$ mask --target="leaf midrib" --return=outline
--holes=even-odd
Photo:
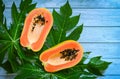
[[[19,20],[17,24],[17,26],[14,37],[13,38],[15,41],[16,39],[16,37],[18,30],[20,24],[19,24],[21,21],[22,16],[24,12],[25,8],[24,9],[25,5],[23,8],[24,8],[21,12]]]
[[[68,17],[65,16],[62,27],[59,39],[58,40],[58,44],[61,40],[62,34],[64,30],[63,29],[65,25],[66,21],[66,18]]]
[[[17,25],[14,37],[13,38],[14,41],[16,41],[16,36],[18,31],[20,20],[21,22],[21,17],[20,15],[20,19]]]

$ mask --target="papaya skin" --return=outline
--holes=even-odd
[[[65,69],[72,67],[78,64],[82,58],[83,54],[83,49],[81,45],[79,45],[81,44],[77,42],[72,40],[69,40],[65,41],[53,47],[46,50],[40,54],[39,59],[42,63],[44,67],[45,71],[50,72],[55,72]],[[71,60],[67,59],[69,60],[64,60],[66,59],[62,58],[60,52],[66,49],[72,49],[73,51],[73,48],[79,50],[78,52],[77,50],[77,54],[76,58],[75,58]]]
[[[35,8],[37,9],[33,9],[27,16],[25,20],[24,25],[20,38],[20,42],[21,46],[26,47],[30,49],[35,52],[39,51],[43,46],[44,43],[49,32],[52,27],[53,23],[53,17],[50,11],[49,11],[45,8]]]

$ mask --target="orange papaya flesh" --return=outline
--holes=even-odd
[[[27,15],[27,16],[25,20],[24,26],[22,31],[20,39],[20,43],[23,47],[27,47],[33,50],[34,51],[39,51],[42,47],[50,30],[53,24],[53,18],[51,13],[45,8],[37,8],[33,10]]]
[[[64,69],[72,67],[79,63],[82,58],[83,54],[83,49],[81,45],[79,45],[81,44],[77,42],[72,40],[68,40],[66,41],[65,41],[53,47],[48,49],[49,50],[44,50],[46,51],[42,52],[39,58],[42,63],[43,63],[45,71],[50,72],[54,72]]]

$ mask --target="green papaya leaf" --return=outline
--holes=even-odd
[[[73,33],[70,33],[67,37],[67,39],[78,40],[80,37],[81,31],[82,33],[83,25],[78,26],[77,29],[76,27],[74,31],[71,32]]]
[[[63,16],[68,17],[72,15],[72,9],[68,1],[67,0],[66,4],[60,7],[60,12]]]
[[[84,63],[88,58],[91,52],[84,52],[82,59],[80,63],[80,64],[84,64]]]
[[[105,69],[109,66],[110,63],[111,65],[111,62],[108,62],[101,60],[101,56],[99,56],[91,58],[89,62],[87,67],[88,71],[89,71],[94,74],[96,75],[100,75],[98,76],[104,75],[102,74]]]
[[[34,79],[38,79],[46,75],[47,74],[43,74],[46,73],[40,69],[39,66],[33,65],[29,63],[28,63],[24,65],[20,68],[20,70],[19,74],[14,78],[17,79],[29,79],[27,78]]]
[[[18,18],[18,13],[17,8],[14,2],[13,2],[11,10],[12,10],[11,13],[12,11],[11,16],[12,14],[12,19],[13,23],[18,23],[17,22]],[[14,24],[16,25],[18,24]]]
[[[97,77],[97,76],[89,72],[85,71],[81,74],[83,75],[80,75],[80,79],[96,79]]]
[[[66,4],[61,7],[60,8],[60,13],[59,13],[54,9],[53,8],[53,12],[52,12],[54,20],[54,24],[48,36],[45,44],[48,48],[53,46],[63,41],[68,40],[78,40],[80,37],[80,35],[83,29],[83,25],[81,25],[77,26],[77,25],[79,21],[80,15],[75,16],[71,16],[72,14],[72,9],[68,1],[67,0]],[[70,36],[67,36],[69,31],[71,32],[69,35]],[[68,11],[65,11],[66,10]],[[71,31],[72,29],[72,32]]]
[[[78,23],[80,18],[80,15],[75,16],[71,17],[70,17],[67,22],[66,24],[67,28],[66,26],[64,30],[67,31],[69,31],[73,29]]]
[[[5,6],[6,5],[4,5],[2,0],[0,0],[0,27],[2,25],[4,18],[3,11],[4,13]]]
[[[23,28],[24,21],[26,16],[31,10],[35,8],[36,4],[37,3],[32,4],[32,0],[21,0],[21,2],[19,6],[17,7],[15,3],[13,2],[11,9],[11,13],[12,21],[9,27],[7,26],[6,22],[7,20],[3,14],[5,7],[4,2],[3,4],[2,0],[0,2],[0,46],[1,51],[0,52],[0,66],[10,73],[15,72],[13,73],[17,72],[15,79],[94,79],[98,77],[99,76],[103,75],[103,73],[107,68],[111,62],[103,61],[100,56],[96,57],[90,58],[89,57],[90,52],[84,52],[83,58],[82,59],[78,64],[73,67],[56,72],[52,73],[46,72],[43,67],[41,62],[39,60],[39,54],[45,50],[56,45],[61,42],[67,40],[73,40],[77,41],[79,39],[83,29],[83,24],[79,25],[78,25],[80,17],[80,15],[76,15],[72,16],[72,9],[69,3],[69,1],[66,2],[65,5],[61,6],[59,12],[54,9],[53,10],[52,14],[54,19],[54,24],[51,30],[50,31],[48,36],[42,49],[42,50],[39,51],[39,53],[33,53],[33,51],[27,49],[22,47],[20,44],[19,40],[22,28]],[[87,63],[85,62],[89,60],[89,62]]]
[[[15,3],[13,2],[11,9],[11,13],[12,21],[9,27],[6,25],[6,21],[5,17],[3,13],[5,8],[5,6],[2,1],[3,0],[1,0],[0,5],[1,3],[0,8],[2,9],[0,9],[2,13],[0,13],[0,17],[2,18],[0,21],[0,50],[1,48],[0,55],[0,66],[2,66],[4,68],[9,72],[16,72],[19,68],[19,66],[24,64],[25,60],[24,62],[25,57],[24,50],[23,51],[19,43],[19,39],[21,32],[21,28],[23,27],[24,19],[26,19],[22,17],[25,17],[27,13],[31,11],[31,10],[35,8],[36,4],[37,3],[33,4],[32,5],[32,0],[21,0],[21,4],[26,4],[26,6],[24,5],[23,7],[17,8]],[[8,68],[4,65],[9,64],[11,68],[8,69]],[[6,60],[8,62],[4,62],[4,57]],[[9,57],[5,58],[6,55]],[[28,8],[30,9],[25,9]]]

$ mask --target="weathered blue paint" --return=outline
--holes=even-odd
[[[99,79],[120,79],[120,42],[120,0],[69,0],[70,3],[73,9],[73,15],[76,15],[81,14],[81,19],[79,23],[80,24],[82,24],[83,23],[85,27],[84,28],[83,32],[80,39],[78,40],[83,46],[85,51],[90,51],[92,52],[90,56],[90,57],[99,56],[103,56],[103,59],[108,61],[112,61],[113,62],[103,75],[106,75],[98,78]],[[51,12],[53,8],[54,8],[59,11],[59,7],[63,5],[67,0],[33,0],[33,4],[37,2],[37,7],[47,7]],[[11,21],[10,7],[11,7],[13,1],[15,2],[17,6],[20,4],[20,0],[10,0],[12,1],[7,0],[3,0],[6,6],[6,11],[3,13],[6,15],[8,22],[7,24],[9,25]],[[0,79],[12,79],[14,75],[15,74],[9,75],[5,75],[5,71],[1,68],[0,69]]]

